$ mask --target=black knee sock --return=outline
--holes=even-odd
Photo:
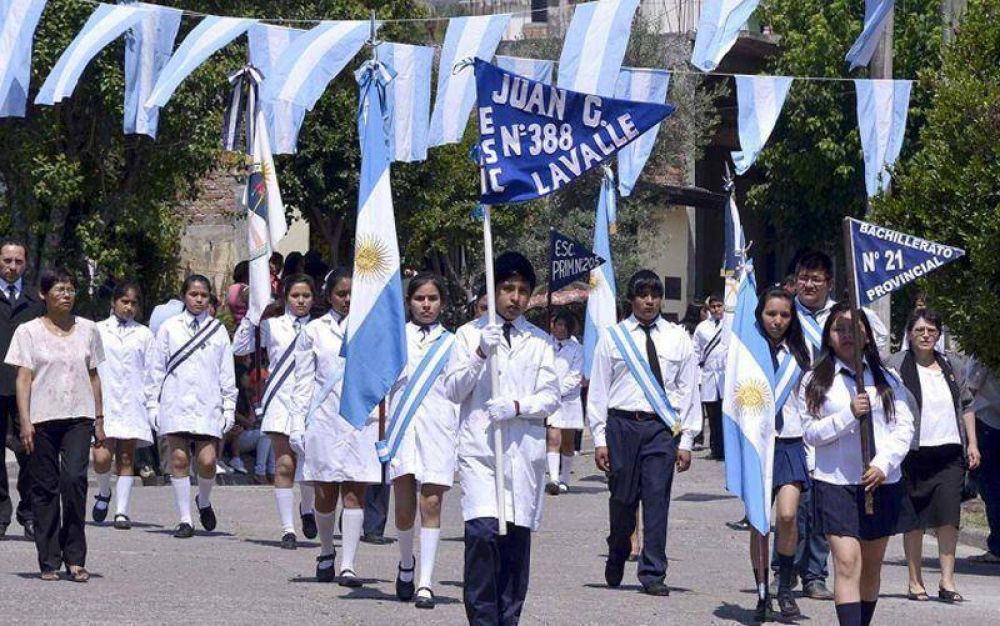
[[[794,555],[785,555],[778,553],[778,571],[779,593],[783,592],[787,592],[791,590],[792,580],[795,574],[794,567]]]
[[[858,602],[838,604],[835,606],[838,618],[839,626],[862,626],[862,603]]]
[[[872,622],[875,611],[877,600],[875,601],[861,601],[861,622],[862,626],[869,626]]]

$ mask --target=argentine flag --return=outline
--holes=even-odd
[[[357,428],[363,427],[372,411],[385,397],[407,362],[404,307],[400,270],[400,262],[391,193],[389,159],[384,112],[385,85],[392,79],[388,68],[377,62],[367,62],[356,74],[360,87],[358,125],[362,155],[354,260],[352,297],[344,353],[346,361],[340,409],[343,417]]]
[[[748,520],[757,531],[763,534],[769,533],[775,431],[774,426],[774,372],[767,340],[756,322],[755,311],[758,301],[752,265],[748,262],[740,278],[736,307],[729,343],[723,400],[723,417],[726,481],[727,489],[742,499]]]
[[[595,350],[601,331],[617,323],[616,288],[610,241],[610,231],[616,220],[616,193],[611,169],[606,166],[596,213],[593,252],[607,261],[603,264],[590,272],[591,289],[588,297],[584,329],[584,376],[589,379]]]

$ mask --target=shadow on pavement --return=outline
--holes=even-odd
[[[281,540],[267,540],[246,538],[241,541],[253,544],[268,547],[281,548]],[[319,543],[311,541],[301,541],[297,542],[297,549],[311,549],[320,547]]]
[[[220,531],[213,531],[209,532],[202,530],[197,530],[196,528],[194,537],[235,537],[232,533]],[[161,528],[163,529],[151,530],[146,530],[142,532],[153,534],[171,535],[175,532],[173,528]]]

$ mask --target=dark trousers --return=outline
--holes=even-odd
[[[975,423],[979,450],[981,454],[981,462],[978,472],[980,495],[984,502],[990,531],[987,541],[988,550],[995,555],[1000,555],[1000,430],[992,427],[977,419]]]
[[[608,562],[623,565],[631,552],[631,536],[635,529],[637,506],[642,503],[643,525],[643,549],[638,561],[638,579],[644,586],[664,580],[667,567],[665,550],[671,490],[678,445],[662,422],[657,419],[639,421],[612,416],[607,421],[606,432],[611,468],[609,475],[610,498],[609,503],[610,532],[607,540],[609,548]]]
[[[709,445],[711,457],[718,459],[724,458],[724,438],[722,422],[722,404],[721,400],[702,403],[705,416],[707,417],[710,435]]]
[[[31,497],[36,527],[35,539],[41,571],[57,571],[62,564],[84,566],[86,558],[85,523],[88,461],[94,421],[86,419],[70,419],[43,423],[35,426],[34,451],[29,457],[28,468],[33,478]]]
[[[828,576],[828,561],[830,549],[826,536],[814,530],[814,508],[812,502],[812,489],[801,492],[796,521],[798,536],[795,558],[795,571],[804,585],[814,581],[826,583]],[[772,543],[772,550],[771,567],[776,577],[779,568],[777,548],[777,537]]]
[[[529,528],[507,523],[507,535],[499,536],[497,518],[477,518],[465,522],[464,542],[465,546],[464,585],[463,597],[468,621],[471,626],[510,626],[518,624],[528,589],[530,565],[531,533]]]
[[[26,468],[29,457],[22,450],[20,443],[20,425],[15,396],[0,396],[0,442],[0,452],[2,452],[9,434],[12,439],[11,449],[15,452],[15,456],[18,466],[18,474],[16,486],[20,499],[17,507],[16,516],[17,521],[22,524],[33,519],[30,496],[31,490],[31,477]],[[13,507],[9,492],[9,479],[4,455],[0,455],[0,525],[5,526],[10,524],[13,511]]]
[[[364,535],[383,536],[387,521],[391,486],[387,484],[369,484],[366,490],[365,496],[363,530]]]

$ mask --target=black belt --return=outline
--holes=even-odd
[[[788,443],[796,443],[804,441],[802,437],[789,437],[791,438],[776,437],[777,440]]]
[[[608,410],[608,415],[615,418],[637,421],[641,421],[660,420],[659,416],[655,413],[639,411],[626,411],[612,408]]]

